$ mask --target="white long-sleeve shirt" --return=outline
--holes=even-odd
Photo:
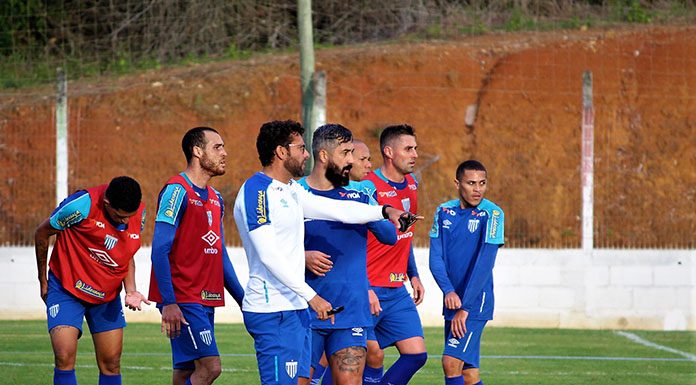
[[[304,218],[320,219],[360,224],[382,219],[382,208],[356,202],[334,200],[312,194],[293,180],[286,184],[259,172],[255,174],[244,183],[240,189],[234,205],[234,218],[246,253],[249,266],[249,280],[245,290],[242,311],[265,313],[308,308],[307,302],[317,294],[305,281]]]

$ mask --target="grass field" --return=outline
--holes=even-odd
[[[696,385],[696,332],[674,332],[636,331],[626,332],[583,330],[488,328],[483,337],[482,375],[486,385],[507,384],[525,385],[578,384],[623,384],[630,385],[651,384]],[[52,353],[44,321],[0,321],[0,384],[52,384]],[[132,324],[126,328],[122,362],[123,384],[169,384],[171,373],[169,343],[160,333],[158,324]],[[221,324],[216,327],[218,345],[222,354],[223,373],[215,384],[254,384],[259,382],[252,341],[241,324]],[[444,384],[439,360],[443,344],[440,328],[426,328],[426,339],[429,355],[427,365],[417,373],[411,383],[418,385]],[[97,384],[97,373],[90,334],[86,333],[80,341],[77,372],[79,384]],[[397,352],[393,348],[386,351],[388,364],[395,360]]]

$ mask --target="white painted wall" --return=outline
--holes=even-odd
[[[504,326],[562,328],[680,330],[696,330],[696,250],[596,250],[589,256],[579,249],[550,250],[546,249],[503,249],[499,253],[495,270],[496,316],[491,325]],[[40,298],[33,248],[20,248],[0,247],[0,319],[45,319],[45,309]],[[428,249],[416,249],[416,257],[422,280],[426,288],[425,300],[419,309],[424,325],[442,325],[441,308],[442,295],[428,269]],[[150,248],[143,248],[136,256],[137,271],[136,276],[139,291],[147,293],[150,274]],[[243,249],[230,247],[229,252],[242,284],[246,283],[248,270]],[[228,295],[226,307],[218,311],[216,318],[222,322],[241,322],[241,311]],[[128,321],[159,321],[159,313],[153,306],[142,312],[125,311]]]

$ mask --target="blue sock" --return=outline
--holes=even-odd
[[[445,377],[445,385],[463,385],[465,384],[464,379],[462,375],[461,375],[457,377]]]
[[[380,385],[406,385],[417,371],[426,363],[428,353],[424,352],[419,354],[402,354],[392,366],[387,371],[382,378]]]
[[[108,375],[100,373],[99,376],[99,380],[98,384],[101,385],[121,385],[122,383],[121,376],[120,374],[114,375]]]
[[[325,372],[323,378],[321,382],[321,385],[333,385],[332,372],[330,366],[329,366]]]
[[[77,381],[74,369],[70,370],[61,370],[54,367],[54,374],[53,381],[54,385],[77,385]]]
[[[184,385],[192,385],[192,383],[190,378],[191,377],[187,378],[187,380]]]
[[[383,367],[375,368],[366,365],[364,369],[363,380],[363,385],[372,384],[379,384],[383,375]]]
[[[310,383],[310,385],[319,385],[321,381],[322,375],[323,377],[325,370],[326,372],[326,367],[321,365],[322,364],[318,364],[316,368],[314,370]]]

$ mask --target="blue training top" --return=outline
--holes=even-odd
[[[306,281],[320,296],[328,301],[335,307],[344,306],[345,310],[336,315],[334,326],[328,320],[322,321],[317,319],[315,313],[311,320],[311,328],[316,329],[332,329],[373,326],[369,305],[366,260],[367,232],[368,228],[384,244],[394,244],[396,240],[396,230],[393,224],[386,220],[371,222],[366,225],[348,224],[333,221],[305,219],[305,251],[318,250],[330,256],[333,263],[332,269],[322,278],[306,270]],[[315,190],[308,185],[304,177],[298,183],[313,194],[337,200],[349,200],[366,203],[377,204],[363,190],[358,182],[350,182],[348,186],[340,187],[325,191]]]
[[[459,200],[453,200],[443,203],[437,208],[430,234],[430,269],[438,285],[444,294],[454,291],[460,298],[462,302],[461,308],[469,313],[468,319],[489,320],[493,318],[494,301],[493,288],[493,269],[498,248],[504,243],[504,212],[489,200],[484,199],[476,208],[461,208]],[[451,320],[457,310],[446,309],[443,305],[443,314],[446,320]]]

